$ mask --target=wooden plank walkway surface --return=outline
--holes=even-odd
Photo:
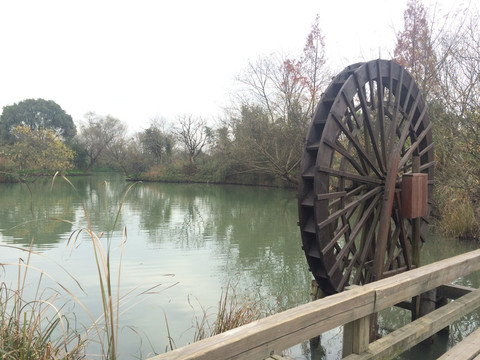
[[[480,359],[480,330],[479,328],[467,337],[450,349],[443,355],[436,360],[460,360],[458,359],[467,360],[476,360]]]

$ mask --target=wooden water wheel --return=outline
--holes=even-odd
[[[299,222],[304,250],[309,267],[319,286],[325,293],[330,294],[342,291],[346,285],[367,283],[414,268],[420,245],[414,245],[413,233],[424,242],[433,186],[433,167],[434,161],[431,125],[428,119],[424,100],[416,83],[405,69],[392,61],[377,60],[349,66],[335,77],[320,100],[308,131],[303,155],[299,188]],[[425,212],[417,219],[408,218],[403,208],[407,206],[402,200],[402,180],[409,174],[421,175],[425,184],[420,196],[425,198]]]

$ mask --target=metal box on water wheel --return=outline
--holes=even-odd
[[[401,193],[402,213],[403,218],[412,219],[427,216],[428,214],[428,175],[423,173],[411,173],[402,175],[402,189]]]

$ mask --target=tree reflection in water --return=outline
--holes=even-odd
[[[311,278],[301,246],[295,191],[278,189],[212,185],[143,183],[131,188],[117,223],[126,226],[128,234],[122,282],[126,288],[135,286],[141,281],[154,280],[166,273],[174,273],[179,284],[158,297],[146,299],[141,307],[129,311],[124,317],[126,324],[135,326],[149,336],[146,345],[151,341],[158,353],[164,348],[160,334],[166,333],[162,309],[168,315],[172,333],[179,346],[192,340],[184,334],[191,325],[192,313],[188,303],[189,294],[198,297],[205,308],[216,306],[222,290],[228,283],[237,285],[236,291],[260,301],[266,313],[280,311],[310,301]],[[87,225],[79,198],[84,202],[94,229],[105,231],[111,229],[126,190],[130,185],[119,175],[101,174],[96,176],[72,178],[76,191],[62,179],[57,179],[52,189],[51,179],[40,179],[28,188],[24,185],[0,185],[0,242],[28,247],[34,237],[34,250],[65,258],[71,266],[80,266],[71,271],[89,279],[82,256],[92,257],[87,246],[76,249],[72,257],[63,254],[66,242],[72,231]],[[440,335],[436,337],[434,347],[426,348],[424,344],[404,355],[404,359],[417,357],[426,360],[462,339],[480,325],[479,313],[475,312],[453,324],[447,341]],[[425,264],[476,249],[476,243],[447,239],[432,234],[422,248],[422,263]],[[299,359],[336,359],[341,353],[342,329],[335,329],[321,336],[321,346],[312,352],[308,341],[287,352]],[[381,332],[385,334],[410,321],[410,312],[393,308],[382,312],[379,317]],[[124,352],[133,355],[139,346],[137,341],[130,336],[123,340]],[[477,273],[456,282],[478,288],[480,281]],[[115,239],[121,233],[113,231],[107,235]],[[152,349],[143,347],[140,351],[147,354]]]

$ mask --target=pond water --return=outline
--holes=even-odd
[[[102,312],[99,280],[92,241],[83,230],[89,227],[101,237],[105,252],[109,247],[114,296],[120,295],[119,339],[118,346],[121,359],[142,358],[165,352],[172,340],[174,346],[179,347],[193,341],[195,317],[199,319],[206,313],[212,318],[222,293],[230,284],[240,297],[247,297],[258,303],[265,312],[279,311],[310,301],[311,277],[303,254],[297,222],[296,191],[265,188],[192,184],[126,183],[121,176],[114,174],[97,174],[90,177],[72,177],[67,181],[61,178],[41,179],[30,185],[0,184],[0,242],[2,246],[0,260],[4,265],[0,280],[15,288],[17,281],[19,259],[26,263],[26,250],[32,244],[33,251],[24,296],[35,296],[40,270],[44,272],[41,283],[47,297],[57,289],[61,295],[62,311],[80,331],[85,331]],[[432,235],[422,250],[422,262],[427,263],[475,249],[476,243],[455,241]],[[341,329],[335,329],[322,337],[323,350],[315,358],[336,359],[341,355]],[[475,313],[453,326],[450,336],[439,342],[449,347],[477,327],[480,317]],[[381,325],[385,332],[398,327],[409,316],[395,309],[381,313]],[[310,359],[307,343],[287,351],[292,358]],[[94,358],[101,350],[97,341],[89,345],[87,358]],[[473,275],[458,282],[478,288],[479,276]],[[421,349],[422,359],[426,359],[425,350]],[[416,357],[414,351],[405,358]],[[432,352],[442,351],[438,346]]]

